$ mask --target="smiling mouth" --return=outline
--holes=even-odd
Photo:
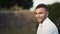
[[[41,21],[43,19],[41,18],[36,18],[37,21]]]
[[[43,18],[37,18],[37,20],[41,20]]]

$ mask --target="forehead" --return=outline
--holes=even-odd
[[[42,8],[39,8],[35,9],[35,12],[46,12],[46,9],[41,7]]]

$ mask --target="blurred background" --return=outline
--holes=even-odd
[[[37,26],[38,28],[38,23],[36,23],[34,16],[34,10],[37,5],[43,3],[47,5],[49,9],[49,17],[56,25],[59,31],[60,34],[60,0],[0,0],[0,34],[36,34]]]

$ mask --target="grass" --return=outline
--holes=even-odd
[[[30,30],[18,30],[12,31],[13,30],[9,31],[1,31],[0,34],[36,34],[36,31]]]

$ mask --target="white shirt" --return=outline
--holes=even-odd
[[[40,22],[37,30],[37,34],[58,34],[58,30],[55,24],[47,17],[43,22],[42,25]]]

